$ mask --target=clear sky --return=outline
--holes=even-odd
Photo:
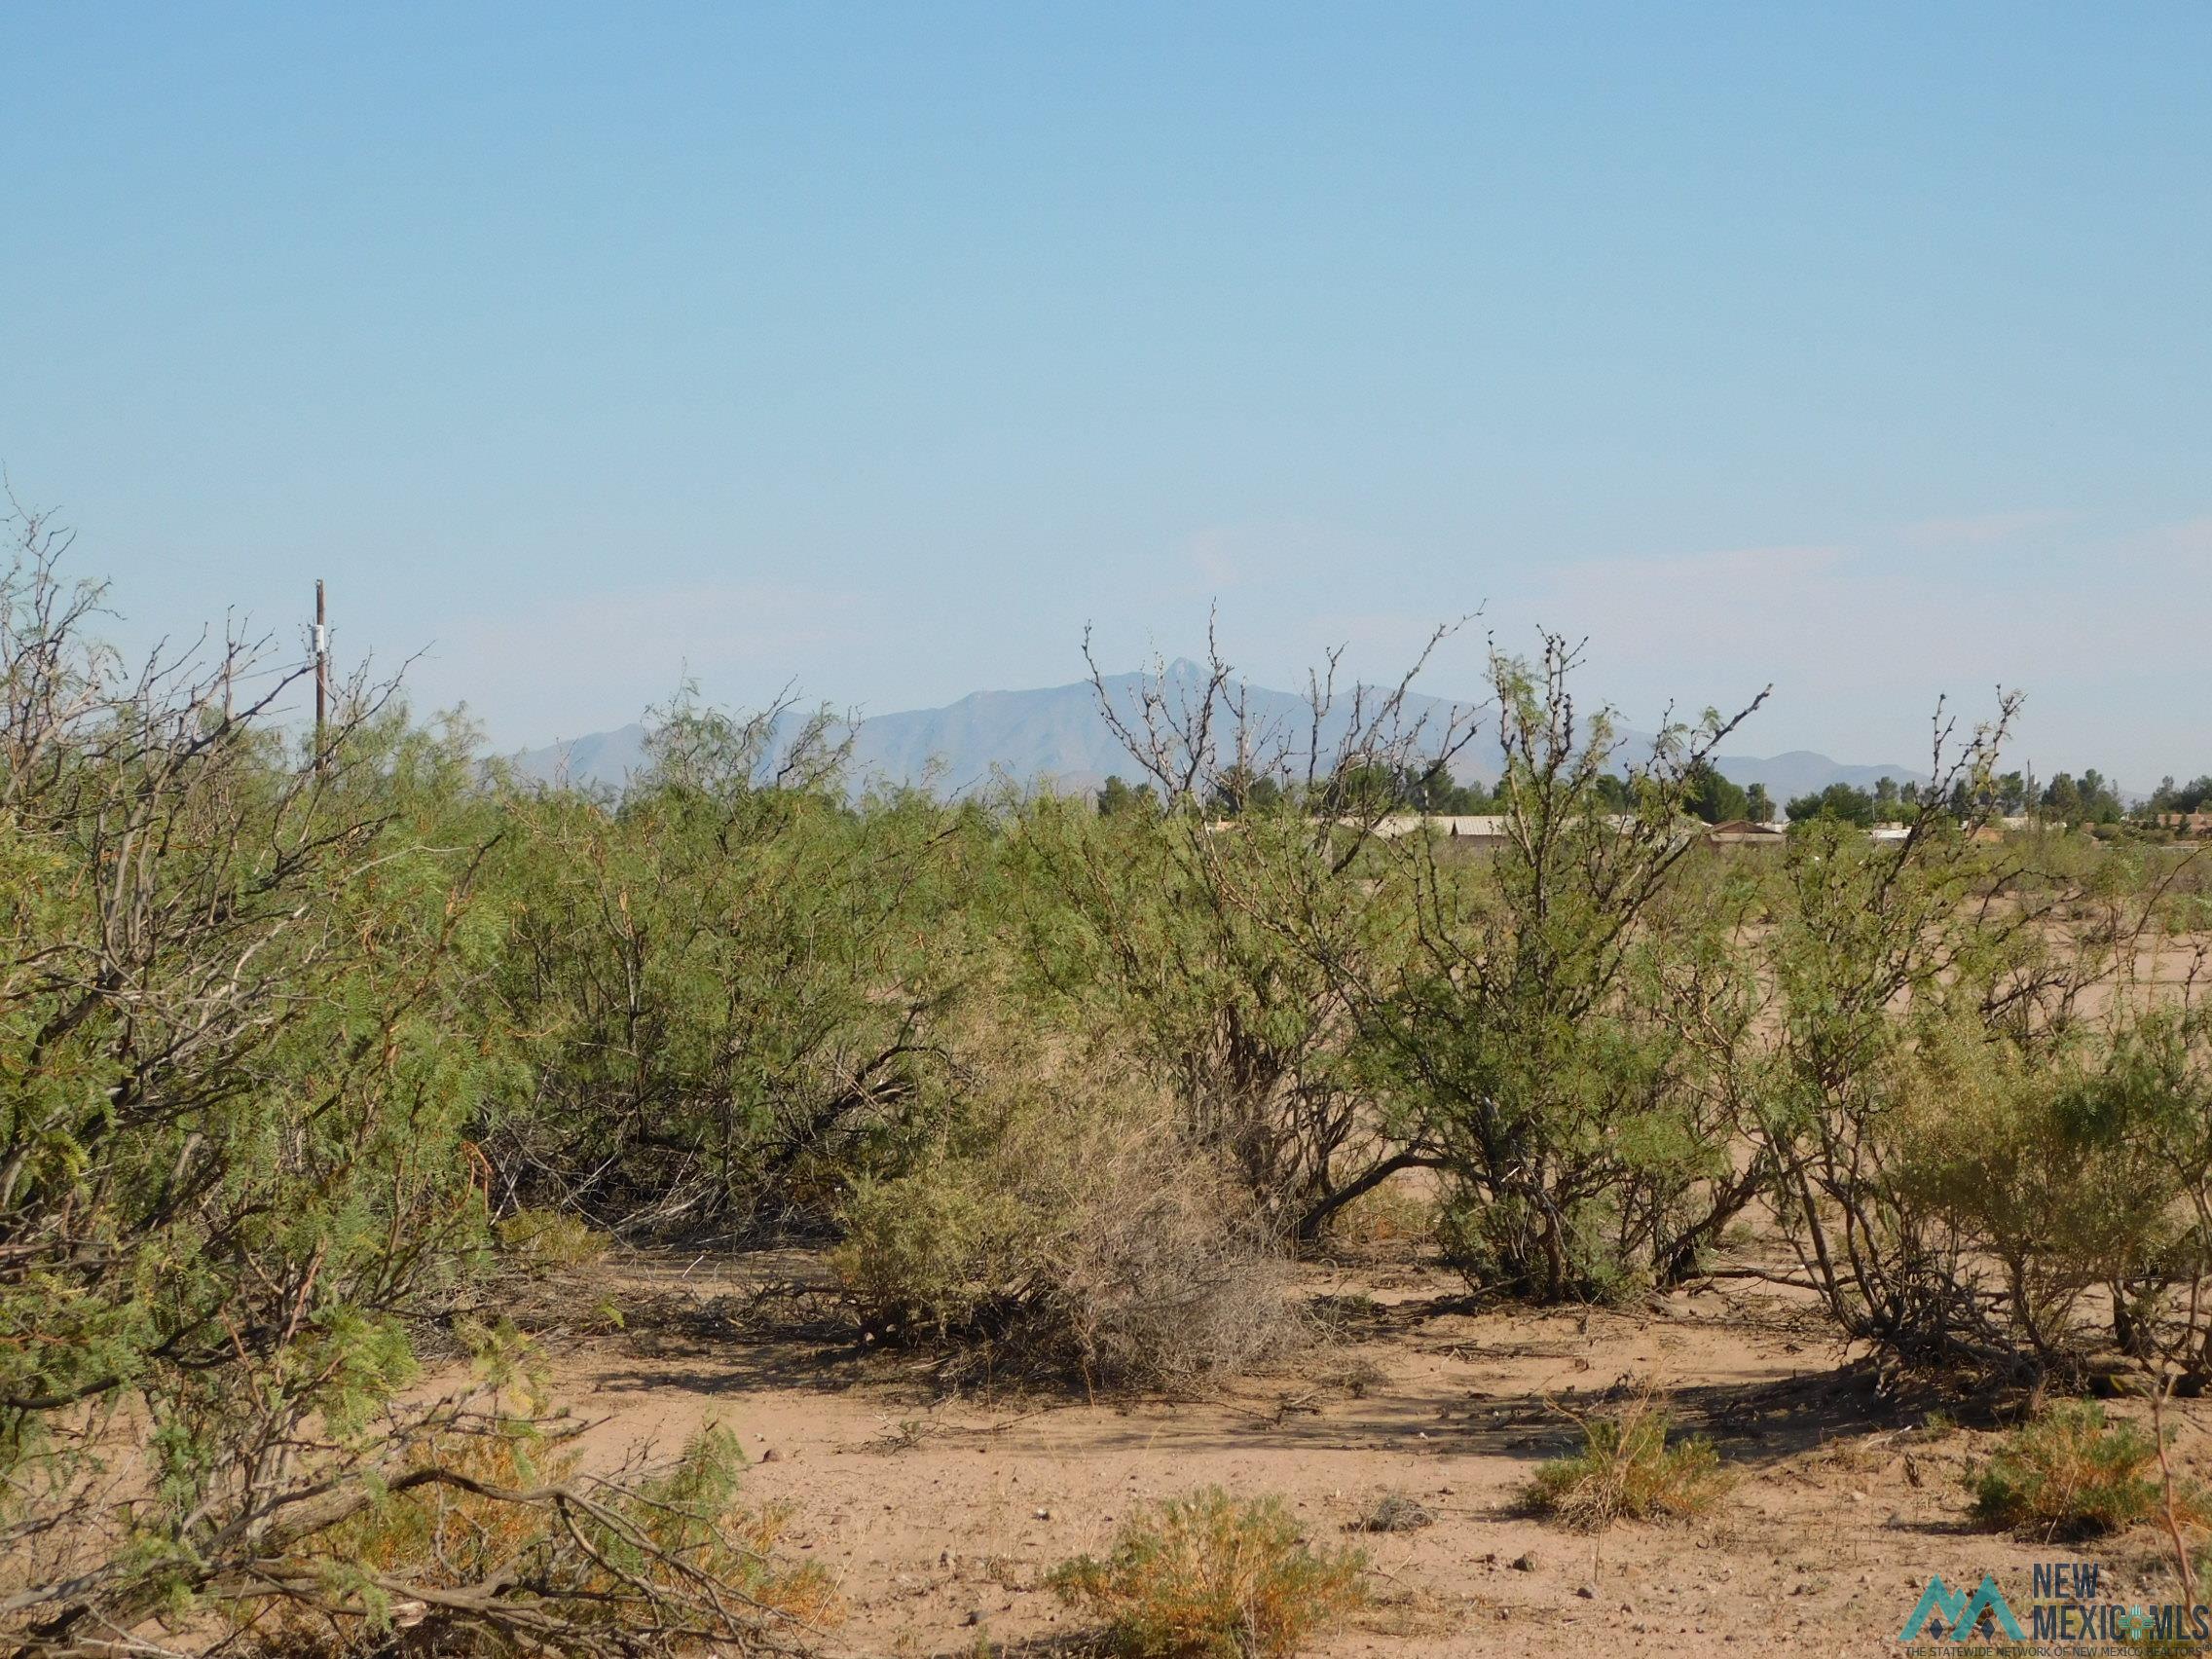
[[[1432,619],[1476,608],[1515,645],[1539,622],[1593,636],[1590,685],[1640,719],[1778,686],[1742,747],[1914,760],[1937,691],[1983,709],[1999,680],[2030,692],[2025,756],[2042,770],[2096,763],[2135,788],[2212,765],[2212,5],[80,5],[0,0],[0,459],[25,501],[62,510],[136,633],[245,607],[291,641],[316,574],[329,578],[342,654],[428,652],[411,675],[419,705],[466,700],[505,746],[622,724],[688,669],[719,699],[753,702],[783,686],[878,712],[1077,677],[1086,620],[1113,665],[1193,648],[1215,598],[1230,654],[1257,680],[1282,684],[1333,641],[1381,673]],[[1429,682],[1446,694],[1477,683],[1480,623]]]

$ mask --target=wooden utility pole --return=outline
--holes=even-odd
[[[318,775],[325,769],[325,726],[327,715],[329,655],[325,605],[324,583],[319,577],[315,582],[313,640],[314,704],[314,764]]]

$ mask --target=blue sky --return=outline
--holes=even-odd
[[[1257,680],[1284,684],[1334,641],[1381,674],[1437,618],[1486,607],[1429,682],[1441,693],[1476,684],[1485,627],[1521,645],[1539,622],[1591,636],[1590,686],[1639,718],[1778,688],[1743,747],[1913,760],[1938,691],[1974,711],[2001,681],[2030,693],[2023,756],[2151,782],[2212,768],[2204,686],[2212,633],[2212,6],[54,6],[0,0],[0,149],[11,254],[0,266],[0,459],[25,501],[61,509],[137,637],[242,606],[291,641],[313,575],[330,581],[342,653],[405,656],[420,705],[467,701],[503,745],[618,725],[690,671],[715,697],[755,702],[781,687],[878,711],[1078,677],[1085,621],[1115,664],[1195,647],[1216,599],[1230,654]]]

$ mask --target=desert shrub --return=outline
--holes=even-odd
[[[1328,832],[1291,801],[1242,814],[1233,831],[1217,831],[1198,813],[1096,816],[1080,803],[1039,801],[1025,810],[1019,838],[1028,937],[1025,955],[1040,1005],[1057,1019],[1114,1022],[1128,1060],[1172,1105],[1182,1138],[1240,1175],[1257,1214],[1290,1242],[1311,1245],[1336,1210],[1404,1164],[1403,1118],[1361,1068],[1355,1030],[1335,975],[1287,934],[1277,918],[1292,909],[1337,952],[1373,957],[1397,949],[1383,921],[1387,904],[1341,864]]]
[[[1639,1395],[1616,1414],[1583,1419],[1583,1445],[1577,1453],[1540,1464],[1524,1494],[1530,1509],[1576,1530],[1600,1531],[1619,1521],[1685,1521],[1708,1513],[1727,1489],[1715,1448],[1696,1436],[1669,1444],[1670,1418],[1648,1395]]]
[[[2159,1012],[2131,1022],[2119,1033],[2096,1032],[2032,1046],[1992,1040],[1981,1029],[1929,1028],[1892,1069],[1896,1108],[1865,1189],[1884,1194],[1900,1224],[1917,1228],[1923,1259],[1951,1287],[1951,1344],[1961,1352],[1978,1349],[1986,1366],[2078,1382],[2101,1347],[2114,1346],[2141,1360],[2162,1342],[2178,1346],[2170,1367],[2185,1382],[2202,1375],[2201,1342],[2172,1323],[2207,1267],[2203,1213],[2196,1206],[2212,1167],[2212,1093],[2188,1017]]]
[[[1723,1229],[1759,1192],[1761,1170],[1732,1161],[1727,1140],[1739,1077],[1728,1041],[1748,1028],[1751,1006],[1729,926],[1751,901],[1756,873],[1690,864],[1684,812],[1713,751],[1737,722],[1710,716],[1696,727],[1671,727],[1623,778],[1626,756],[1609,711],[1579,719],[1570,686],[1576,654],[1563,640],[1547,639],[1540,666],[1493,655],[1505,844],[1489,860],[1441,862],[1423,837],[1406,838],[1419,959],[1395,991],[1377,987],[1355,1001],[1404,1092],[1417,1102],[1421,1138],[1446,1169],[1444,1236],[1451,1256],[1479,1285],[1540,1301],[1605,1299],[1680,1281],[1701,1267]]]
[[[11,1082],[0,1097],[0,1645],[12,1651],[94,1653],[156,1619],[163,1649],[241,1609],[322,1608],[343,1622],[405,1617],[473,1630],[488,1651],[666,1652],[700,1631],[757,1630],[755,1611],[716,1575],[741,1564],[662,1526],[700,1469],[671,1485],[558,1487],[478,1480],[469,1460],[538,1415],[499,1401],[511,1343],[486,1338],[486,1383],[440,1395],[421,1386],[414,1341],[484,1266],[491,1171],[479,1147],[481,1124],[529,1081],[484,993],[503,962],[505,859],[516,851],[461,724],[419,728],[388,694],[357,679],[340,685],[326,724],[287,734],[272,717],[301,677],[237,639],[130,671],[87,632],[100,594],[59,576],[56,542],[35,521],[18,525],[20,559],[0,574],[0,1069]],[[404,1530],[407,1494],[484,1498],[546,1530],[535,1561],[568,1607],[533,1602],[528,1581],[476,1578],[456,1554],[380,1574],[332,1540],[374,1511]],[[634,1568],[619,1588],[569,1552],[570,1525]]]
[[[1283,1262],[1237,1182],[1181,1137],[1164,1106],[1111,1080],[1107,1068],[1030,1052],[1003,1061],[964,1135],[895,1178],[860,1181],[840,1213],[845,1235],[831,1261],[863,1319],[880,1333],[977,1341],[995,1368],[1059,1371],[1092,1383],[1144,1384],[1236,1370],[1281,1347],[1299,1330]]]
[[[595,1479],[561,1441],[568,1426],[491,1417],[420,1441],[366,1505],[304,1540],[272,1569],[282,1589],[246,1582],[204,1604],[262,1652],[386,1652],[396,1632],[423,1653],[499,1654],[542,1646],[573,1652],[627,1652],[648,1632],[702,1645],[757,1645],[763,1635],[792,1635],[832,1624],[839,1609],[827,1571],[776,1556],[784,1513],[740,1504],[742,1454],[732,1433],[708,1425],[668,1460]]]
[[[542,1208],[525,1208],[498,1221],[493,1230],[502,1255],[513,1265],[530,1273],[541,1273],[576,1267],[594,1261],[606,1252],[609,1238],[573,1214]]]
[[[1152,1385],[1250,1365],[1298,1335],[1281,1251],[1429,1229],[1399,1178],[1435,1183],[1434,1233],[1471,1281],[1537,1301],[1613,1298],[1688,1279],[1762,1197],[1797,1258],[1793,1273],[1847,1337],[1974,1381],[2071,1386],[2118,1352],[2182,1394],[2212,1381],[2212,1015],[2201,989],[2208,860],[2058,833],[1976,841],[2011,703],[1905,803],[1907,835],[1878,846],[1835,823],[1800,826],[1781,860],[1700,858],[1683,808],[1715,798],[1711,756],[1732,720],[1672,726],[1631,766],[1609,714],[1577,716],[1563,641],[1535,666],[1493,658],[1505,847],[1470,857],[1382,822],[1453,799],[1462,719],[1426,733],[1396,690],[1315,688],[1298,731],[1261,719],[1223,663],[1097,690],[1155,793],[988,806],[847,793],[837,724],[779,708],[743,719],[681,700],[658,719],[649,770],[621,794],[516,785],[458,719],[425,727],[361,679],[313,737],[268,719],[293,678],[240,641],[130,671],[85,632],[99,596],[58,578],[53,539],[33,521],[0,585],[0,1632],[77,1651],[157,1615],[187,1621],[274,1595],[368,1632],[410,1583],[438,1641],[644,1651],[690,1633],[662,1611],[718,1581],[775,1609],[780,1580],[750,1554],[678,1528],[671,1487],[591,1488],[527,1473],[536,1412],[425,1395],[414,1346],[490,1269],[577,1266],[614,1233],[843,1232],[834,1268],[871,1331],[959,1346],[952,1364]],[[1718,1489],[1711,1453],[1645,1409],[1590,1427],[1583,1452],[1537,1476],[1538,1499],[1576,1525],[1694,1509]],[[2140,1498],[2139,1434],[2059,1422],[1984,1471],[1991,1512],[2070,1529]],[[1153,1526],[1152,1563],[1261,1525],[1203,1503]],[[627,1602],[596,1573],[618,1557],[654,1588]]]
[[[844,1236],[831,1253],[831,1266],[867,1325],[879,1334],[946,1338],[974,1333],[998,1320],[1016,1316],[1010,1304],[1025,1289],[1025,1266],[1040,1219],[1025,1207],[1017,1195],[992,1188],[986,1162],[946,1156],[925,1161],[916,1170],[889,1180],[861,1179],[839,1214]]]
[[[1049,1581],[1062,1598],[1102,1620],[1111,1649],[1128,1659],[1282,1659],[1299,1651],[1306,1640],[1362,1603],[1365,1558],[1359,1552],[1311,1547],[1278,1498],[1240,1502],[1216,1487],[1168,1501],[1124,1524],[1107,1558],[1077,1557],[1054,1569]]]
[[[2158,1448],[2151,1434],[2130,1420],[2110,1420],[2101,1402],[2068,1401],[2054,1405],[2008,1436],[1997,1452],[1970,1477],[1976,1518],[1987,1526],[2046,1539],[2078,1540],[2117,1531],[2162,1514],[2164,1498],[2157,1468]],[[2178,1516],[2186,1524],[2201,1524],[2208,1514],[2205,1493],[2191,1484],[2176,1491]]]
[[[14,1581],[1,1626],[39,1624],[54,1642],[121,1626],[238,1565],[272,1507],[300,1485],[348,1479],[346,1457],[375,1458],[369,1417],[412,1376],[408,1319],[472,1267],[485,1217],[464,1128],[498,1069],[485,1046],[446,1041],[493,936],[474,905],[478,819],[451,792],[469,765],[465,731],[423,732],[361,682],[344,687],[318,749],[274,730],[268,711],[293,682],[240,640],[129,672],[87,632],[99,592],[64,581],[37,523],[19,524],[22,558],[0,576],[0,1067],[13,1082],[0,1102],[0,1556]]]
[[[631,1650],[655,1631],[684,1644],[757,1646],[763,1636],[794,1635],[832,1623],[838,1610],[829,1577],[817,1565],[789,1565],[775,1554],[784,1515],[742,1506],[738,1491],[744,1459],[733,1435],[711,1425],[691,1438],[671,1461],[595,1479],[536,1424],[512,1419],[424,1441],[391,1475],[372,1505],[319,1534],[283,1565],[289,1595],[256,1595],[250,1586],[215,1609],[265,1651],[360,1653],[387,1650],[396,1630],[418,1650],[459,1655],[505,1655],[522,1634],[527,1645],[586,1652]]]
[[[2101,1346],[2166,1368],[2190,1388],[2208,1376],[2199,1286],[2212,1260],[2207,1225],[2212,1044],[2187,984],[2155,989],[2138,978],[2157,958],[2156,892],[2134,892],[2132,920],[2110,920],[2123,887],[2101,889],[2108,918],[2093,928],[2056,921],[2052,910],[2081,897],[2080,880],[2053,866],[2019,874],[2037,846],[1983,848],[1946,802],[1981,796],[2012,703],[1940,773],[1947,787],[1924,795],[1903,842],[1871,847],[1830,826],[1811,826],[1789,848],[1766,953],[1776,1014],[1761,1025],[1739,1121],[1771,1177],[1774,1208],[1803,1267],[1799,1275],[1844,1331],[1907,1359],[2002,1383],[2078,1385]]]
[[[1470,710],[1414,712],[1407,696],[1429,652],[1394,686],[1339,685],[1333,658],[1296,711],[1262,709],[1216,650],[1202,664],[1179,663],[1121,681],[1092,672],[1100,713],[1146,782],[1134,812],[1125,787],[1104,797],[1099,814],[1081,803],[1033,802],[1016,836],[1029,967],[1048,1000],[1113,1018],[1150,1082],[1172,1101],[1180,1133],[1239,1174],[1262,1220],[1297,1249],[1314,1246],[1335,1212],[1400,1170],[1431,1161],[1391,1074],[1371,1064],[1355,999],[1395,981],[1407,957],[1406,888],[1391,866],[1373,857],[1375,828],[1389,813],[1452,791],[1450,764],[1471,735]]]
[[[895,1163],[947,1062],[937,1034],[964,964],[956,896],[964,844],[958,816],[916,794],[852,807],[837,782],[842,751],[826,719],[801,720],[781,707],[743,719],[682,701],[657,714],[648,771],[615,801],[559,789],[519,792],[506,802],[515,851],[502,896],[508,930],[488,989],[487,1025],[516,1032],[523,1086],[498,1103],[483,1139],[504,1200],[571,1210],[631,1233],[758,1232],[788,1221],[819,1229],[855,1169]]]

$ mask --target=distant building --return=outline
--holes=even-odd
[[[1714,824],[1705,830],[1704,839],[1708,845],[1718,847],[1741,846],[1783,846],[1788,838],[1782,827],[1776,824],[1738,819]]]
[[[2157,815],[2157,822],[2159,827],[2181,835],[2195,836],[2212,835],[2212,812],[2197,811],[2194,812],[2166,812]]]
[[[1423,832],[1462,849],[1504,846],[1513,839],[1514,819],[1508,815],[1457,815],[1396,813],[1380,818],[1370,831],[1379,839],[1393,840]],[[1620,835],[1629,835],[1645,828],[1645,822],[1633,813],[1599,816],[1595,821]],[[1672,837],[1678,840],[1706,828],[1693,820],[1682,820]],[[1341,821],[1348,825],[1356,821],[1347,819]]]
[[[1395,839],[1421,831],[1472,845],[1499,845],[1507,841],[1509,819],[1502,815],[1431,815],[1401,813],[1384,816],[1374,825],[1373,833],[1381,839]]]

